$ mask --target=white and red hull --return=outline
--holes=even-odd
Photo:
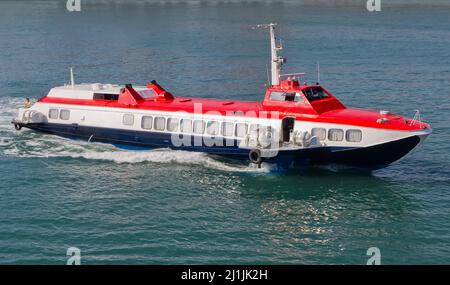
[[[250,151],[259,147],[242,146],[243,137],[236,136],[236,124],[245,124],[249,130],[252,125],[270,126],[274,133],[279,133],[277,140],[282,141],[283,130],[282,125],[284,121],[280,118],[271,118],[272,113],[261,119],[258,115],[243,116],[236,116],[226,115],[222,112],[210,113],[206,112],[170,111],[158,109],[149,109],[128,107],[110,106],[99,104],[95,105],[88,101],[83,104],[71,101],[65,102],[59,99],[54,101],[50,100],[42,100],[38,102],[30,109],[22,109],[15,123],[28,128],[64,137],[79,139],[94,142],[110,143],[120,147],[135,149],[144,149],[167,148],[204,152],[239,160],[248,161]],[[328,122],[321,120],[309,120],[295,119],[292,131],[311,133],[312,129],[342,130],[344,134],[349,130],[360,130],[363,134],[359,142],[348,142],[345,137],[338,141],[329,140],[327,136],[318,140],[317,145],[307,147],[283,146],[283,143],[265,148],[261,148],[262,153],[261,161],[275,162],[285,166],[290,166],[310,164],[340,164],[368,168],[378,168],[386,166],[403,157],[423,141],[431,132],[430,128],[420,128],[413,130],[386,129],[377,127]],[[182,120],[203,121],[206,129],[208,122],[218,122],[219,128],[217,135],[211,136],[206,131],[202,134],[182,132],[180,124],[176,130],[169,130],[167,125],[169,118],[177,120],[179,125]],[[164,129],[143,129],[142,124],[143,117],[165,118],[165,124]],[[224,122],[232,124],[233,128],[229,135],[224,136]],[[124,114],[134,117],[132,124],[124,125]],[[50,110],[58,110],[58,115],[55,119],[49,117]],[[69,117],[61,119],[61,110],[69,111]],[[28,120],[23,121],[24,111],[32,114]],[[173,140],[184,136],[189,137],[177,142]],[[263,156],[266,149],[269,155]]]

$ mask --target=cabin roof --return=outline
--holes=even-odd
[[[182,97],[175,97],[173,100],[161,102],[152,97],[140,101],[134,108],[141,109],[153,109],[167,111],[177,111],[194,112],[196,108],[201,108],[201,112],[209,112],[214,111],[224,113],[228,111],[237,112],[259,111],[263,108],[260,102],[252,101],[229,100],[204,98]],[[127,86],[123,85],[111,84],[91,83],[83,83],[72,86],[68,85],[60,86],[52,88],[47,96],[41,99],[42,102],[65,103],[71,104],[90,105],[114,107],[125,107],[117,102],[98,100],[93,100],[93,93],[116,94],[120,94],[121,90]],[[138,93],[145,90],[149,90],[147,86],[133,86],[132,88]]]
[[[160,102],[153,100],[146,100],[140,104],[141,107],[146,109],[147,108],[164,110],[171,111],[184,111],[191,112],[195,111],[195,108],[202,108],[202,112],[208,112],[215,111],[223,113],[224,112],[231,111],[235,112],[239,111],[246,112],[254,110],[255,111],[260,111],[262,107],[260,102],[251,101],[229,100],[212,99],[204,98],[179,97],[175,97],[175,99],[169,102]]]
[[[73,92],[81,91],[98,93],[119,94],[120,90],[126,86],[124,85],[113,84],[91,83],[83,83],[79,84],[75,84],[74,86],[69,85],[59,86],[52,88],[52,89],[56,91],[69,90]],[[133,88],[137,91],[139,91],[147,89],[146,86],[133,86]]]

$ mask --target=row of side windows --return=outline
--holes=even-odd
[[[69,120],[70,116],[70,110],[67,110],[49,109],[48,117],[51,119],[58,119],[58,118],[62,120]]]
[[[234,136],[239,137],[244,137],[248,132],[248,123],[238,123],[213,121],[209,121],[185,119],[171,118],[147,116],[143,116],[141,122],[141,129],[162,131],[166,130],[171,132],[175,132],[201,134],[205,133],[209,135],[221,135],[228,137]],[[124,125],[133,125],[131,118],[124,119],[125,117],[131,114],[125,114],[123,121]]]
[[[160,131],[166,130],[172,132],[176,132],[201,134],[205,133],[209,135],[222,135],[228,137],[234,136],[239,137],[244,137],[248,132],[248,124],[244,123],[238,123],[213,121],[206,122],[201,120],[182,119],[147,116],[143,116],[141,122],[141,128],[149,130],[154,129]],[[344,141],[344,130],[340,129],[329,129],[327,134],[327,130],[324,128],[312,128],[312,135],[317,137],[321,140],[328,138],[329,141]],[[350,129],[345,132],[345,139],[349,142],[360,142],[362,139],[362,130]],[[123,125],[134,125],[134,115],[130,114],[125,114],[123,117]],[[255,129],[257,125],[251,125],[251,129]],[[222,128],[219,127],[222,123]]]
[[[206,134],[211,135],[220,135],[220,121],[208,121],[205,125],[205,121],[200,120],[182,119],[161,117],[143,116],[141,122],[141,128],[150,130],[154,128],[155,130],[164,131],[167,127],[167,131],[176,132],[180,127],[179,131],[183,133],[187,133],[204,134],[206,128]],[[230,137],[234,135],[237,137],[244,137],[248,132],[248,124],[242,123],[222,122],[221,134],[224,136]],[[326,128],[312,128],[311,134],[321,140],[328,138],[329,141],[343,141],[344,137],[344,130],[333,128],[328,130],[328,137]],[[49,118],[54,119],[69,120],[70,116],[70,110],[49,109]],[[345,140],[349,142],[360,142],[362,139],[362,130],[350,129],[345,132]],[[123,114],[123,124],[129,126],[134,125],[134,114]],[[251,125],[251,129],[254,129],[256,125]]]
[[[318,139],[324,141],[327,137],[329,141],[343,141],[344,137],[344,130],[340,129],[333,128],[328,130],[328,137],[327,134],[327,130],[324,128],[313,128],[311,132],[312,135],[317,137]],[[349,142],[361,142],[362,138],[362,131],[357,129],[350,129],[345,132],[345,140]]]

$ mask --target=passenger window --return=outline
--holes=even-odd
[[[194,133],[199,134],[203,134],[204,132],[205,125],[204,121],[199,120],[195,120],[197,121],[194,121],[194,123],[193,127]]]
[[[93,95],[93,99],[96,100],[109,100],[111,101],[118,100],[119,96],[118,94],[110,94],[94,93]]]
[[[130,114],[124,114],[123,117],[123,124],[126,125],[130,126],[134,124],[134,115]]]
[[[93,96],[93,100],[105,100],[104,95],[105,94],[98,93],[94,93]]]
[[[322,140],[322,141],[326,139],[326,129],[324,128],[313,128],[311,131],[311,135],[316,137],[320,140]]]
[[[143,116],[142,118],[141,125],[142,129],[152,129],[153,121],[153,117],[151,116]]]
[[[175,118],[169,118],[167,121],[167,130],[169,131],[176,132],[178,130],[178,126],[179,120]]]
[[[186,133],[191,133],[192,131],[192,120],[188,119],[182,119],[180,125],[181,132]]]
[[[60,119],[65,120],[69,120],[70,116],[70,110],[61,110],[60,113]]]
[[[236,137],[242,137],[246,136],[248,129],[248,125],[244,123],[237,123],[236,125],[236,129],[235,133]]]
[[[58,109],[49,109],[49,118],[52,119],[58,119],[58,115],[59,113]]]
[[[328,140],[333,141],[342,141],[344,136],[344,131],[341,129],[330,129],[328,132]]]
[[[165,123],[166,119],[163,117],[156,117],[155,120],[154,124],[154,128],[157,130],[162,131],[165,129]]]
[[[233,132],[234,124],[230,122],[223,122],[222,125],[222,135],[225,136],[233,136]]]
[[[219,133],[219,129],[220,125],[219,122],[215,121],[209,121],[207,124],[207,134],[212,135],[218,135]]]
[[[351,129],[346,131],[346,140],[349,142],[361,142],[362,138],[362,132],[361,130]]]

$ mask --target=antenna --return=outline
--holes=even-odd
[[[320,65],[318,61],[317,63],[317,84],[321,83],[320,82]]]
[[[70,83],[72,88],[74,88],[75,83],[74,78],[73,67],[70,67]]]
[[[274,23],[271,23],[267,24],[260,24],[255,26],[255,28],[268,28],[270,32],[271,48],[271,84],[274,85],[278,85],[279,83],[281,69],[282,65],[286,62],[285,58],[278,56],[278,51],[283,49],[282,48],[281,41],[277,46],[276,42],[275,31],[275,27],[278,25]]]

